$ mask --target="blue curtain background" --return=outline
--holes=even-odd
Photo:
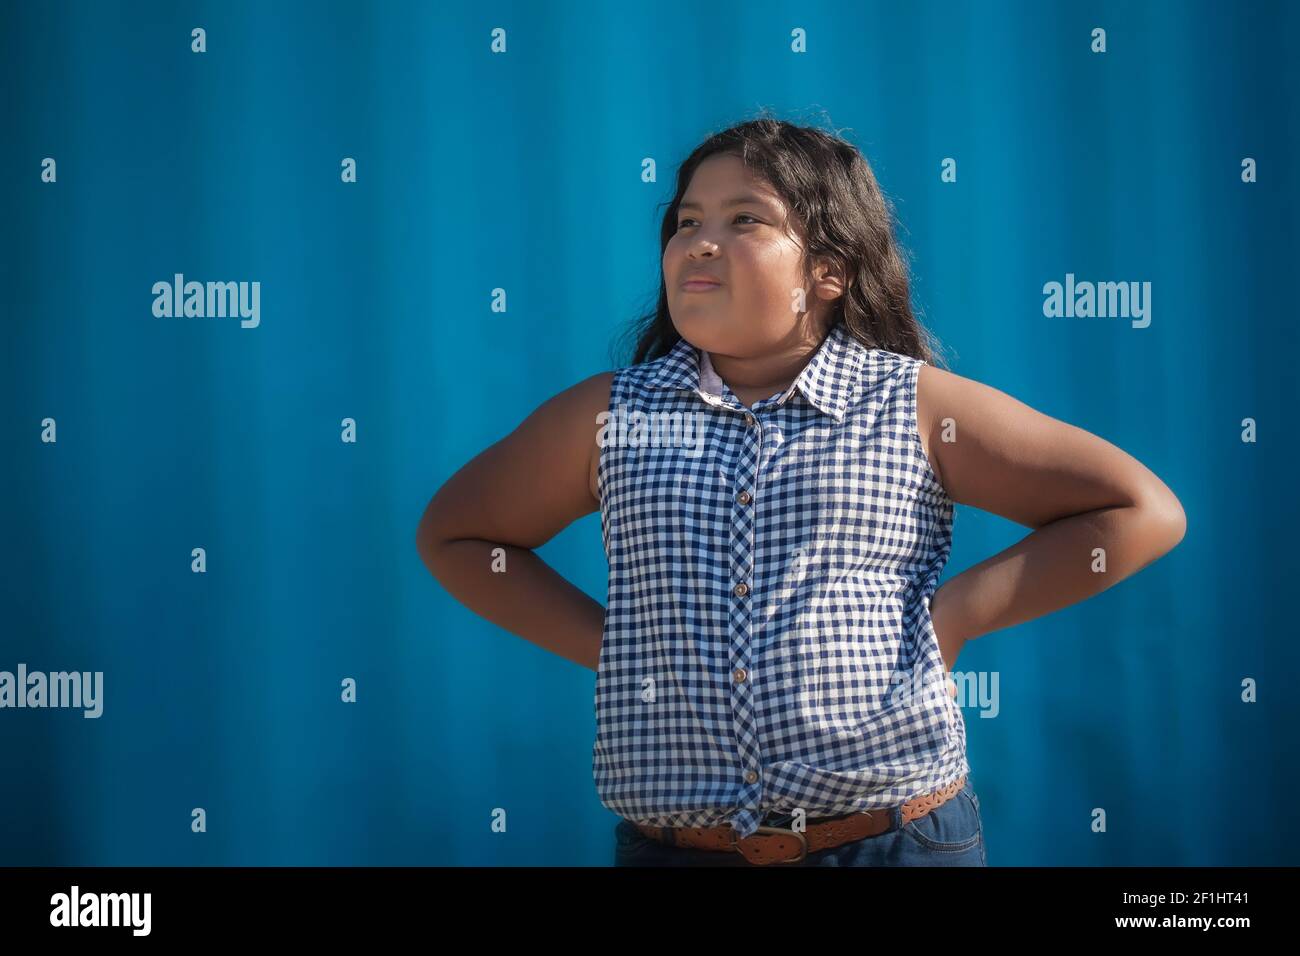
[[[630,358],[613,350],[627,323],[651,305],[658,281],[658,222],[677,164],[709,133],[767,108],[800,123],[826,118],[863,149],[903,221],[918,312],[948,349],[948,367],[1119,444],[1167,482],[1186,506],[1188,535],[1166,558],[1086,602],[968,644],[955,669],[999,675],[999,714],[963,709],[991,865],[1297,864],[1295,710],[1286,695],[1298,663],[1294,619],[1285,606],[1294,573],[1296,357],[1297,6],[1283,2],[997,3],[386,3],[13,2],[0,11],[3,90],[3,548],[0,669],[103,671],[104,715],[92,721],[75,710],[0,709],[0,863],[22,865],[609,864],[616,818],[598,803],[591,776],[594,675],[476,617],[428,576],[413,543],[422,508],[444,479],[557,391]],[[1044,318],[1042,286],[1071,272],[1081,280],[1152,282],[1152,322]],[[152,283],[186,279],[261,282],[261,321],[154,318]],[[603,604],[606,572],[598,515],[588,515],[539,553]],[[1028,533],[1014,523],[961,506],[945,580]],[[207,574],[190,572],[193,547],[207,549]],[[342,158],[357,159],[358,182],[340,182]],[[340,702],[342,678],[357,679],[357,703]],[[207,53],[191,53],[191,28],[207,30]],[[1242,158],[1257,159],[1258,183],[1241,182]],[[339,441],[342,418],[357,420],[357,443]],[[943,158],[958,160],[958,182],[940,182]],[[807,30],[808,53],[791,53],[792,29]],[[43,158],[57,159],[57,183],[40,182]],[[57,444],[39,440],[45,417],[57,419]],[[658,182],[641,182],[642,158],[657,160]],[[1241,441],[1242,419],[1258,421],[1258,443]],[[507,53],[489,51],[495,27],[507,30]],[[1107,29],[1107,53],[1089,50],[1096,26]],[[1243,679],[1258,681],[1258,702],[1241,701]],[[206,809],[207,832],[190,831],[194,807]],[[507,289],[507,312],[490,311],[496,287]],[[508,812],[507,833],[491,832],[496,807]]]

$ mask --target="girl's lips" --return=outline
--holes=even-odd
[[[689,281],[684,283],[681,288],[685,291],[708,291],[722,288],[719,283],[703,281]]]

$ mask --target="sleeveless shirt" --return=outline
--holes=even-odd
[[[660,359],[615,370],[601,432],[597,479],[603,541],[609,566],[608,597],[596,679],[593,775],[602,805],[629,820],[660,826],[703,827],[729,823],[743,839],[774,813],[830,816],[890,806],[949,784],[968,772],[964,716],[949,693],[929,606],[951,548],[953,505],[925,454],[917,428],[916,387],[922,360],[863,345],[837,322],[788,390],[745,407],[713,370],[708,355],[682,339]]]

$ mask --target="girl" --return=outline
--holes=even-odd
[[[615,828],[615,864],[985,865],[979,801],[969,780],[964,719],[947,676],[967,640],[1042,616],[1114,585],[1172,549],[1184,536],[1185,518],[1177,497],[1142,464],[1101,438],[1037,412],[1002,392],[934,366],[927,336],[910,309],[909,280],[893,233],[892,210],[859,150],[829,133],[764,117],[709,137],[682,165],[661,231],[662,275],[657,311],[647,319],[630,366],[592,376],[557,395],[454,475],[429,502],[416,538],[427,568],[459,601],[503,628],[596,672],[594,775],[601,802],[623,818]],[[610,572],[607,608],[562,578],[533,552],[573,521],[598,509]],[[953,507],[957,502],[996,513],[1034,530],[1021,541],[937,586],[950,551]],[[1105,549],[1105,573],[1096,573],[1096,549]]]

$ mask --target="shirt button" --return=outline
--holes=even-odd
[[[744,417],[745,424],[748,426],[753,426],[756,421],[755,417],[751,413],[746,413]]]
[[[747,505],[751,500],[751,494],[746,490],[742,490],[737,496],[737,500],[743,505]]]
[[[743,597],[749,592],[749,586],[744,581],[735,586],[734,591],[735,595]]]
[[[753,783],[757,782],[758,778],[757,772],[751,770],[746,773],[745,778],[748,783]]]
[[[738,668],[733,672],[734,680],[738,683],[744,682],[748,674],[745,668]]]

